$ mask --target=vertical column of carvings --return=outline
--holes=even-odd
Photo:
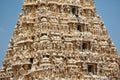
[[[26,14],[20,15],[19,14],[19,18],[16,26],[14,30],[13,36],[11,40],[10,46],[13,52],[11,53],[9,50],[6,57],[9,57],[10,60],[9,61],[8,63],[10,63],[10,67],[9,65],[6,66],[10,68],[11,67],[14,72],[14,73],[18,73],[14,70],[22,71],[21,70],[22,67],[20,66],[24,65],[26,66],[27,65],[28,65],[29,61],[28,62],[27,64],[27,62],[24,58],[26,58],[30,59],[32,51],[31,52],[32,48],[31,50],[31,45],[33,41],[33,32],[32,34],[33,30],[32,32],[33,28],[31,27],[33,27],[35,19],[34,17],[36,16],[34,15],[33,14],[34,11],[35,13],[34,9],[35,11],[35,7],[34,4],[30,5],[26,3],[22,6],[24,6],[23,9],[25,13]],[[9,55],[12,55],[13,58],[10,59],[10,57]],[[13,76],[18,76],[18,74],[13,74],[15,75]],[[27,17],[30,16],[32,17]],[[24,62],[25,60],[26,62]],[[6,60],[5,61],[6,63]],[[22,65],[21,64],[22,62]]]

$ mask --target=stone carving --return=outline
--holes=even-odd
[[[24,13],[25,14],[20,14],[17,23],[15,27],[14,32],[9,45],[6,56],[3,62],[3,66],[0,70],[0,80],[95,80],[120,79],[120,57],[117,53],[117,49],[116,48],[112,42],[109,36],[102,20],[100,16],[95,13],[96,11],[95,12],[94,0],[24,0],[23,6],[22,6]]]

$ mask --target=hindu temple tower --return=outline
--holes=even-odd
[[[119,79],[120,77],[120,57],[117,52],[117,50],[115,46],[111,40],[109,35],[103,22],[98,14],[96,14],[96,8],[94,4],[94,0],[23,0],[23,2],[22,9],[24,13],[23,14],[19,14],[18,20],[14,29],[13,35],[11,38],[9,46],[6,52],[6,56],[3,62],[3,66],[0,70],[0,80],[92,80]]]

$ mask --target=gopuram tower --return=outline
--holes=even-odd
[[[96,9],[94,4],[94,0],[24,0],[22,7],[22,9],[24,13],[19,15],[19,17],[16,25],[14,29],[14,32],[7,50],[6,56],[3,62],[3,66],[0,70],[0,80],[109,80],[113,79],[114,80],[118,80],[120,77],[120,58],[118,54],[117,55],[117,50],[110,38],[108,34],[104,24],[100,16],[96,14]]]

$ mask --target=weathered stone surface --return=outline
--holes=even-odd
[[[18,20],[18,21],[15,27],[13,35],[10,41],[10,44],[8,48],[6,56],[3,62],[3,66],[0,70],[0,80],[97,80],[116,79],[120,78],[120,57],[117,53],[117,49],[116,48],[112,42],[109,35],[108,34],[103,22],[100,16],[96,14],[96,9],[94,5],[94,0],[24,0],[24,2],[22,8],[24,12],[24,14],[20,14]]]

